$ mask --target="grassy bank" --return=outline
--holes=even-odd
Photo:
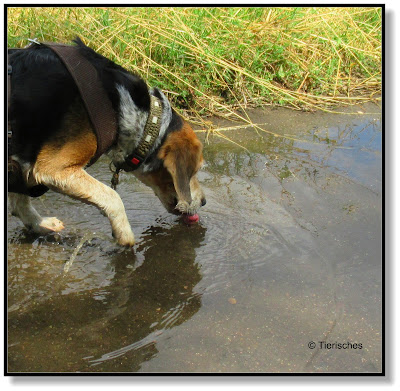
[[[193,118],[210,114],[233,116],[235,109],[269,104],[289,106],[298,109],[331,109],[339,104],[352,104],[379,98],[381,91],[381,8],[127,8],[8,8],[8,47],[26,46],[28,38],[51,41],[69,41],[78,35],[94,49],[145,78],[150,85],[159,87],[167,92],[174,105]]]

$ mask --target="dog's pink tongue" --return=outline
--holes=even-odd
[[[193,224],[198,222],[199,221],[199,217],[198,214],[191,215],[185,214],[183,216],[182,214],[183,221],[187,224]]]

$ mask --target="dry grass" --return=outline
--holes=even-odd
[[[306,110],[333,110],[336,105],[346,105],[380,99],[381,89],[381,8],[192,8],[8,8],[8,34],[9,46],[25,46],[27,37],[41,40],[67,42],[77,36],[104,55],[144,77],[150,84],[162,88],[177,107],[193,121],[204,124],[204,117],[211,114],[240,119],[250,123],[245,113],[246,108],[265,105],[281,105]]]

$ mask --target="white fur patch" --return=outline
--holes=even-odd
[[[112,160],[114,164],[118,165],[124,162],[130,153],[134,151],[138,145],[142,137],[149,113],[141,110],[137,106],[134,102],[128,90],[122,85],[115,86],[120,96],[120,107],[119,130],[118,140],[116,146],[110,150],[108,154]],[[163,108],[161,118],[161,122],[159,135],[149,152],[150,154],[159,147],[171,120],[172,116],[172,110],[169,102],[164,94],[160,91]],[[150,166],[144,163],[140,168],[144,172],[148,171]],[[150,94],[154,95],[154,89],[150,89]]]
[[[114,164],[123,163],[130,153],[135,150],[143,135],[143,131],[148,117],[148,112],[140,110],[134,102],[128,90],[123,85],[117,85],[116,87],[120,97],[120,107],[119,130],[117,145],[108,153],[114,163]]]

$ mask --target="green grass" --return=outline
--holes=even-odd
[[[166,91],[175,106],[192,118],[214,114],[235,117],[236,109],[267,105],[282,105],[300,109],[331,109],[337,105],[352,104],[379,98],[381,91],[381,8],[311,8],[293,7],[235,8],[54,8],[8,8],[8,47],[21,47],[27,44],[27,37],[41,40],[67,42],[79,35],[86,44],[130,70],[139,74],[152,86],[157,86]]]

